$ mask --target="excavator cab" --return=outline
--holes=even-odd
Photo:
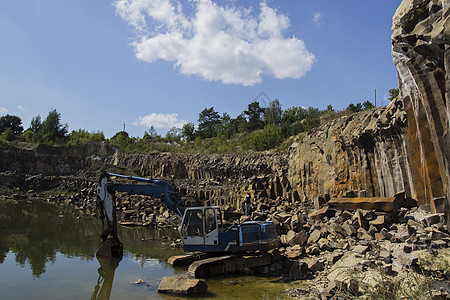
[[[222,229],[222,218],[221,209],[217,206],[210,206],[208,207],[201,207],[187,208],[184,215],[179,231],[184,245],[219,245],[219,233]]]

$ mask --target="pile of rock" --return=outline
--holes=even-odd
[[[444,227],[444,214],[438,213],[432,214],[428,207],[414,208],[399,207],[398,199],[376,198],[372,199],[348,198],[340,202],[346,202],[347,209],[334,207],[327,205],[308,214],[306,209],[297,209],[289,213],[277,212],[273,214],[257,212],[252,215],[257,219],[263,216],[276,222],[281,233],[282,247],[271,252],[280,254],[280,260],[267,268],[260,268],[255,271],[265,275],[278,276],[285,281],[302,279],[312,283],[303,288],[292,290],[288,293],[292,296],[316,294],[324,299],[342,291],[361,296],[368,289],[378,284],[376,277],[380,272],[388,276],[403,274],[413,271],[424,272],[423,265],[419,265],[420,259],[432,253],[440,253],[450,246],[450,236]],[[441,280],[450,280],[449,264],[450,260],[450,253],[445,254],[446,263],[438,264],[426,271]],[[363,280],[355,280],[355,272],[361,272]],[[357,207],[366,208],[372,206],[372,210],[364,210]],[[379,201],[375,205],[369,202],[375,200]],[[332,199],[328,204],[337,203]],[[434,258],[427,257],[428,262]]]

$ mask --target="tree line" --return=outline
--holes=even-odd
[[[160,136],[153,126],[145,132],[142,138],[130,137],[126,131],[120,131],[108,140],[101,131],[89,132],[83,129],[74,130],[69,133],[68,124],[61,123],[61,114],[52,108],[44,120],[39,116],[33,117],[28,128],[24,130],[20,116],[7,115],[0,117],[0,146],[7,141],[19,140],[32,143],[40,143],[74,145],[100,141],[106,141],[123,151],[132,152],[172,151],[179,152],[235,152],[239,150],[252,150],[261,151],[279,147],[286,140],[301,133],[308,132],[322,123],[341,116],[373,108],[375,106],[369,101],[355,104],[351,103],[345,110],[337,111],[330,105],[324,110],[312,107],[303,107],[295,106],[283,110],[278,99],[269,102],[268,107],[262,107],[258,101],[251,102],[237,117],[233,118],[226,112],[220,114],[213,107],[205,108],[199,113],[197,126],[192,122],[184,124],[182,128],[171,128],[164,137]],[[398,89],[390,89],[389,101],[395,99],[398,95]]]

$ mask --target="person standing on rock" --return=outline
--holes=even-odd
[[[247,194],[243,201],[243,205],[244,211],[245,216],[249,216],[251,213],[251,198],[249,194]]]

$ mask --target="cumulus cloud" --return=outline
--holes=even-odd
[[[182,2],[175,0],[117,0],[114,4],[118,15],[136,30],[136,36],[132,44],[137,58],[150,63],[159,60],[171,61],[179,72],[186,75],[197,75],[208,81],[220,81],[227,84],[253,85],[262,81],[262,75],[268,75],[280,79],[302,77],[310,70],[315,60],[314,55],[308,51],[303,41],[294,36],[284,37],[283,33],[290,27],[290,19],[262,1],[258,9],[227,6],[227,8],[209,0],[185,1],[185,5],[192,5],[192,7],[183,7]],[[194,12],[190,15],[184,13],[183,8]]]
[[[313,22],[316,26],[320,27],[322,18],[322,14],[320,13],[315,13],[313,17]]]
[[[23,106],[19,105],[16,107],[21,110],[26,110],[27,108]]]
[[[139,126],[144,126],[149,128],[152,126],[159,129],[170,129],[174,127],[180,128],[187,122],[178,118],[178,114],[174,113],[171,114],[154,113],[141,117],[135,122],[132,123],[132,125]]]
[[[7,114],[8,113],[8,109],[4,108],[5,107],[0,107],[0,114]]]

